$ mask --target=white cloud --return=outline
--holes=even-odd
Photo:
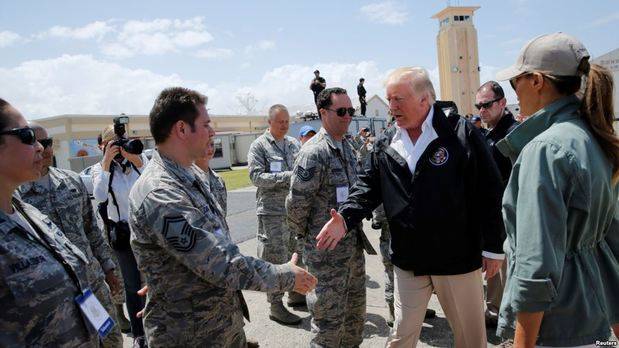
[[[619,12],[615,12],[601,17],[591,22],[587,27],[587,28],[591,28],[604,26],[610,23],[611,23],[619,21]]]
[[[84,26],[75,28],[60,26],[54,26],[44,32],[38,34],[37,37],[39,38],[54,37],[61,38],[78,39],[82,40],[95,38],[100,39],[110,32],[114,30],[114,28],[104,21],[95,21]]]
[[[257,51],[265,51],[270,50],[275,48],[276,44],[274,41],[268,40],[261,40],[255,44],[247,45],[244,50],[245,53],[249,55]]]
[[[162,75],[141,69],[128,69],[117,64],[98,60],[88,55],[64,55],[57,58],[45,60],[35,60],[24,62],[13,68],[0,68],[0,78],[3,82],[0,86],[0,95],[19,109],[26,117],[31,118],[71,113],[88,114],[117,114],[122,112],[140,114],[148,114],[158,93],[165,87],[176,86],[184,86],[196,89],[208,95],[218,95],[209,86],[198,81],[191,81],[183,79],[177,75]]]
[[[232,50],[224,48],[208,48],[197,51],[195,55],[196,57],[205,59],[210,60],[223,59],[231,57],[234,54]]]
[[[12,45],[17,42],[22,38],[19,34],[9,31],[0,31],[0,48],[7,47]]]
[[[405,9],[404,5],[391,1],[384,1],[361,6],[360,13],[372,22],[393,25],[400,25],[407,21],[409,14]]]
[[[187,20],[171,19],[157,19],[150,21],[127,21],[123,26],[115,40],[111,42],[106,42],[102,47],[103,53],[114,58],[125,58],[134,56],[139,54],[150,55],[157,55],[172,52],[177,52],[182,49],[198,47],[213,40],[213,37],[206,29],[203,17],[196,17]]]

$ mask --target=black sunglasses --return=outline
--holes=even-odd
[[[37,141],[35,135],[35,133],[33,129],[29,127],[22,128],[16,128],[0,132],[0,135],[13,135],[18,137],[23,144],[30,145],[34,145]]]
[[[354,116],[356,110],[353,107],[349,108],[341,107],[343,108],[333,109],[326,109],[328,110],[336,112],[337,116],[342,117],[343,117],[348,113],[351,117]]]
[[[53,138],[49,137],[50,138],[46,138],[38,140],[38,141],[43,147],[45,149],[53,146]]]
[[[516,76],[509,80],[509,82],[511,86],[514,91],[516,90],[515,84],[516,82],[519,78],[527,76],[533,74],[531,73],[524,73],[517,76]]]
[[[502,99],[504,97],[500,97],[484,103],[474,104],[475,107],[479,110],[483,109],[481,108],[487,109],[490,107],[496,102]]]

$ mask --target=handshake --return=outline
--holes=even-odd
[[[305,294],[315,288],[317,283],[317,278],[310,273],[306,270],[298,266],[297,265],[298,257],[297,253],[294,253],[291,259],[288,263],[291,267],[295,275],[294,291],[301,294]]]

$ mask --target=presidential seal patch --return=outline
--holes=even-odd
[[[429,160],[433,165],[438,166],[442,165],[447,162],[448,158],[449,158],[449,154],[446,148],[442,147],[439,147],[431,156]]]
[[[163,236],[172,247],[181,252],[186,252],[192,250],[196,242],[196,232],[189,224],[184,217],[180,216],[175,217],[165,217],[163,225]]]

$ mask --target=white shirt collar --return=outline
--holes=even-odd
[[[432,105],[421,127],[422,135],[427,132],[435,132],[432,123],[433,122],[434,106]],[[400,127],[395,122],[396,132],[392,140],[394,142],[401,139],[403,134],[404,134],[407,139],[412,143],[412,139],[408,136],[408,132],[404,129]]]
[[[411,173],[415,173],[417,162],[430,143],[435,139],[439,137],[432,125],[434,111],[433,106],[430,109],[426,118],[422,124],[422,132],[414,145],[406,130],[401,128],[396,125],[396,131],[390,145],[401,156],[405,159]]]

